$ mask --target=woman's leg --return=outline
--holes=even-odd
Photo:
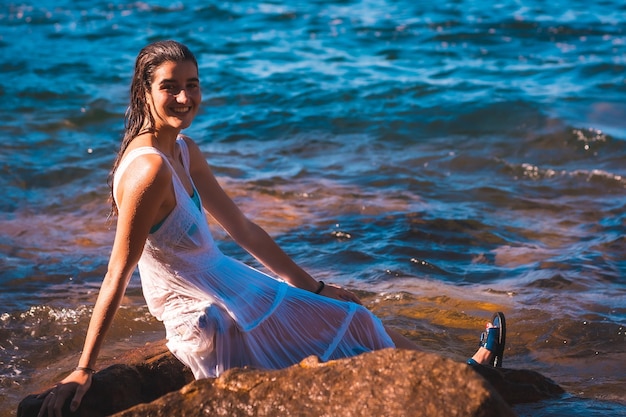
[[[484,365],[490,364],[493,354],[492,352],[483,347],[479,347],[478,351],[471,358],[479,364]]]

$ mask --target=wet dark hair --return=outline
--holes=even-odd
[[[192,61],[198,69],[197,60],[189,48],[178,42],[171,40],[153,42],[144,47],[139,53],[136,59],[134,72],[130,89],[130,102],[125,114],[125,127],[122,142],[108,179],[111,207],[110,217],[117,215],[118,210],[113,197],[113,178],[123,155],[131,142],[142,133],[154,132],[155,121],[149,109],[147,98],[147,93],[150,89],[154,74],[157,68],[166,62],[178,62]]]

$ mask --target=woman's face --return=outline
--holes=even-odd
[[[175,62],[167,61],[161,65],[155,70],[148,94],[148,99],[150,110],[155,122],[154,129],[171,128],[179,130],[189,127],[196,115],[201,101],[201,94],[197,68],[192,61]]]

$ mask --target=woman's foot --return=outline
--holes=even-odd
[[[482,333],[478,351],[466,362],[471,365],[490,365],[496,367],[502,367],[503,356],[506,338],[506,324],[503,312],[498,312],[493,315],[492,322],[487,324],[486,331]]]

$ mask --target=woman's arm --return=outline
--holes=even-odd
[[[321,284],[295,263],[275,242],[266,231],[246,217],[219,184],[200,150],[192,140],[185,138],[190,152],[190,172],[203,203],[204,207],[209,213],[229,234],[236,242],[274,273],[294,286],[314,292],[318,290]],[[333,285],[325,285],[322,291],[324,295],[338,299],[360,303],[358,297],[349,291]]]
[[[116,192],[119,204],[119,211],[114,242],[108,266],[90,321],[82,353],[78,363],[78,368],[56,386],[53,395],[48,395],[51,391],[44,392],[45,399],[38,417],[50,415],[61,417],[61,409],[66,400],[73,395],[71,410],[75,412],[91,384],[91,376],[106,333],[110,327],[120,304],[128,283],[140,257],[151,226],[168,194],[164,189],[171,185],[171,174],[160,157],[153,155],[146,155],[131,163],[119,184],[119,188]]]
[[[168,193],[164,192],[171,183],[171,173],[159,155],[145,155],[132,162],[124,174],[116,191],[119,203],[116,233],[107,272],[104,278],[94,309],[88,330],[84,349],[78,367],[93,368],[104,337],[120,304],[131,276],[138,262],[151,227]]]

